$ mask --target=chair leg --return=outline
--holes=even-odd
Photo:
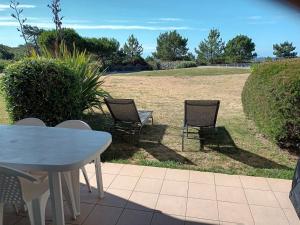
[[[26,203],[28,209],[28,213],[30,218],[31,225],[45,225],[45,210],[48,199],[50,194],[48,190],[47,192],[42,195],[38,198]]]
[[[72,179],[71,172],[64,172],[62,178],[62,183],[63,189],[62,187],[63,194],[67,201],[68,206],[72,216],[73,221],[74,220],[76,220],[77,214],[76,204],[75,199],[75,192],[74,194]]]
[[[92,191],[88,177],[87,172],[84,166],[83,168],[82,166],[81,170],[82,172],[86,183],[89,191],[91,194]]]
[[[100,156],[98,156],[95,161],[95,168],[96,174],[97,186],[99,197],[102,198],[104,197],[104,193],[103,184],[102,176],[101,165]]]
[[[0,225],[3,225],[4,213],[4,203],[0,203]]]

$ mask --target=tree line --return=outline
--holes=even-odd
[[[210,29],[208,36],[203,40],[199,44],[192,53],[188,47],[188,39],[179,34],[176,30],[162,33],[158,36],[157,40],[156,51],[145,59],[143,57],[143,47],[134,35],[130,35],[123,46],[120,45],[119,41],[114,38],[101,37],[99,38],[89,38],[80,36],[74,29],[66,28],[62,28],[62,22],[63,16],[61,16],[60,0],[52,0],[48,6],[51,10],[53,15],[53,21],[55,25],[55,29],[51,30],[45,30],[38,27],[26,24],[27,19],[22,17],[23,9],[19,9],[20,3],[15,0],[12,0],[10,6],[13,11],[12,16],[19,22],[19,28],[17,28],[26,44],[15,49],[4,45],[0,45],[0,59],[17,59],[29,54],[33,50],[38,54],[45,49],[56,56],[58,48],[63,41],[69,51],[73,51],[74,47],[80,51],[86,51],[90,53],[94,59],[100,62],[103,66],[107,68],[127,66],[142,66],[145,70],[150,66],[149,62],[164,61],[196,61],[198,65],[208,65],[228,63],[243,63],[252,62],[257,55],[255,51],[255,44],[250,37],[241,34],[234,37],[225,44],[218,29]],[[273,45],[274,55],[279,58],[292,58],[298,56],[292,43],[286,41],[282,43]],[[190,66],[192,64],[185,64]]]

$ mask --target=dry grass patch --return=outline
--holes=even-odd
[[[243,73],[233,75],[205,76],[186,76],[182,77],[160,76],[149,77],[145,76],[111,76],[106,78],[105,88],[114,98],[133,98],[139,109],[149,109],[154,110],[154,126],[147,126],[143,129],[141,141],[138,147],[132,145],[129,137],[116,138],[114,144],[107,152],[105,156],[106,160],[158,166],[176,167],[219,172],[287,178],[291,178],[297,157],[281,150],[261,136],[256,130],[252,122],[247,120],[244,115],[241,102],[241,92],[248,75]],[[183,103],[185,99],[220,99],[221,103],[218,120],[218,132],[207,131],[201,132],[205,139],[202,150],[198,140],[188,140],[184,152],[181,151],[181,128],[183,120]],[[93,118],[95,127],[102,128],[108,129],[107,120]]]

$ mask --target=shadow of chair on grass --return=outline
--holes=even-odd
[[[236,145],[229,132],[225,127],[217,127],[213,133],[210,129],[201,131],[199,135],[203,138],[202,145],[208,149],[204,151],[210,151],[212,150],[218,152],[227,156],[235,160],[245,164],[252,167],[262,169],[277,169],[292,170],[294,169],[278,163],[259,155],[249,151],[240,148]]]
[[[135,154],[141,150],[139,149],[144,149],[148,153],[160,162],[172,161],[188,165],[194,165],[194,163],[185,157],[179,154],[174,150],[163,144],[162,141],[168,127],[167,125],[161,124],[145,125],[142,130],[139,139],[138,144],[134,143],[133,135],[120,131],[113,132],[111,128],[113,123],[112,118],[108,115],[106,116],[102,114],[94,113],[85,116],[84,120],[95,130],[102,130],[107,131],[112,133],[113,137],[113,142],[109,149],[102,154],[102,158],[105,160],[126,160],[131,158]]]

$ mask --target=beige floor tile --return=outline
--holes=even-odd
[[[165,178],[166,180],[179,181],[189,181],[189,171],[187,170],[171,169],[167,169]]]
[[[82,186],[81,184],[80,193],[80,201],[83,203],[94,204],[100,201],[98,193],[96,189],[94,188],[92,188],[92,192],[90,193],[88,190],[87,186]]]
[[[141,176],[141,177],[146,178],[163,179],[164,179],[166,172],[167,169],[165,168],[149,167],[145,167],[143,172]]]
[[[244,223],[233,223],[224,221],[220,221],[220,225],[244,225]]]
[[[249,207],[247,204],[232,203],[226,202],[218,202],[218,206],[219,212],[220,221],[224,221],[234,223],[246,225],[254,225],[254,221],[253,221]]]
[[[150,225],[153,213],[149,212],[139,211],[127,209],[125,209],[120,218],[117,224],[118,225]]]
[[[161,194],[177,196],[187,197],[188,187],[188,182],[184,182],[176,181],[165,180],[163,183],[162,189],[161,190]]]
[[[158,194],[149,193],[139,192],[133,192],[129,199],[128,204],[127,202],[126,208],[137,210],[152,211],[154,210],[157,202],[158,196]]]
[[[224,186],[237,187],[242,187],[242,185],[239,176],[234,175],[220,174],[215,174],[215,181],[216,185]]]
[[[244,225],[241,223],[232,223],[228,222],[220,221],[220,225]]]
[[[100,200],[98,204],[109,206],[120,207],[125,207],[126,204],[132,192],[132,191],[120,189],[115,189],[109,188],[105,193],[105,194],[104,198]]]
[[[184,216],[185,216],[186,209],[186,205],[187,199],[183,197],[170,196],[166,195],[160,195],[157,202],[156,209],[162,212],[162,213],[175,215]]]
[[[84,166],[88,174],[95,174],[95,164],[93,163],[89,163]],[[80,172],[81,174],[83,173],[81,172]]]
[[[216,194],[215,185],[201,183],[189,183],[188,196],[188,197],[195,198],[207,199],[212,200],[216,200]]]
[[[75,219],[77,220],[74,221],[69,210],[65,210],[66,223],[71,223],[73,225],[79,225],[83,223],[93,210],[95,207],[95,205],[89,204],[81,203],[80,208],[80,216]]]
[[[241,181],[244,188],[251,189],[267,190],[271,190],[266,178],[260,177],[242,176],[240,176]]]
[[[276,207],[280,207],[280,206],[275,196],[272,191],[266,191],[250,189],[245,189],[245,193],[249,204],[256,205],[265,206]]]
[[[196,218],[187,217],[186,220],[185,225],[219,225],[219,221],[208,220]]]
[[[220,186],[216,186],[217,199],[218,201],[222,201],[238,203],[247,203],[247,200],[243,189],[238,187],[232,187]]]
[[[300,221],[294,209],[283,209],[284,212],[290,224],[291,225],[300,225]]]
[[[119,208],[104,206],[97,205],[89,216],[83,224],[84,225],[115,225],[117,222],[121,214],[123,209],[121,208]]]
[[[256,206],[252,205],[250,206],[252,214],[255,222],[255,225],[289,225],[289,223],[282,209],[281,208],[277,208],[261,206]]]
[[[159,213],[154,213],[153,218],[151,224],[152,225],[184,225],[185,217],[183,216],[170,215]]]
[[[110,187],[116,189],[120,189],[133,190],[135,187],[136,183],[137,183],[139,178],[137,177],[128,176],[124,176],[118,175],[114,180],[112,183]]]
[[[141,176],[141,175],[143,172],[144,168],[143,166],[131,165],[126,165],[121,169],[120,174],[120,175],[133,176],[137,176],[137,177]]]
[[[109,187],[116,176],[117,175],[111,174],[103,174],[105,173],[102,174],[103,186],[108,188]],[[95,176],[91,177],[89,181],[90,181],[91,188],[92,187],[96,189],[97,188],[97,184],[96,175],[93,175]]]
[[[214,178],[214,174],[213,173],[205,172],[194,171],[190,171],[190,177],[189,182],[197,183],[208,184],[215,184]]]
[[[276,179],[271,178],[267,178],[267,180],[272,190],[278,192],[290,192],[291,188],[291,182],[290,180]]]
[[[163,180],[147,178],[140,178],[140,179],[137,184],[135,188],[135,192],[136,191],[151,193],[160,193],[161,188],[163,183]]]
[[[119,174],[120,170],[125,166],[123,164],[111,163],[102,163],[101,165],[102,171],[103,173],[114,174]]]
[[[187,207],[186,216],[189,217],[199,218],[203,219],[214,220],[218,220],[218,211],[217,202],[215,201],[209,200],[197,199],[189,198],[187,203]]]
[[[287,192],[274,192],[274,194],[279,203],[282,208],[293,208],[293,206],[289,198],[289,193]]]
[[[74,221],[73,216],[68,205],[66,201],[64,201],[64,208],[65,222],[68,224],[73,223],[71,224],[77,225],[82,223],[92,211],[94,209],[95,205],[96,204],[85,203],[81,202],[80,207],[80,215],[81,216],[77,217],[76,221]],[[51,206],[50,201],[48,201],[45,212],[45,220],[51,222],[52,222],[53,218]],[[27,216],[27,213],[24,214]]]

